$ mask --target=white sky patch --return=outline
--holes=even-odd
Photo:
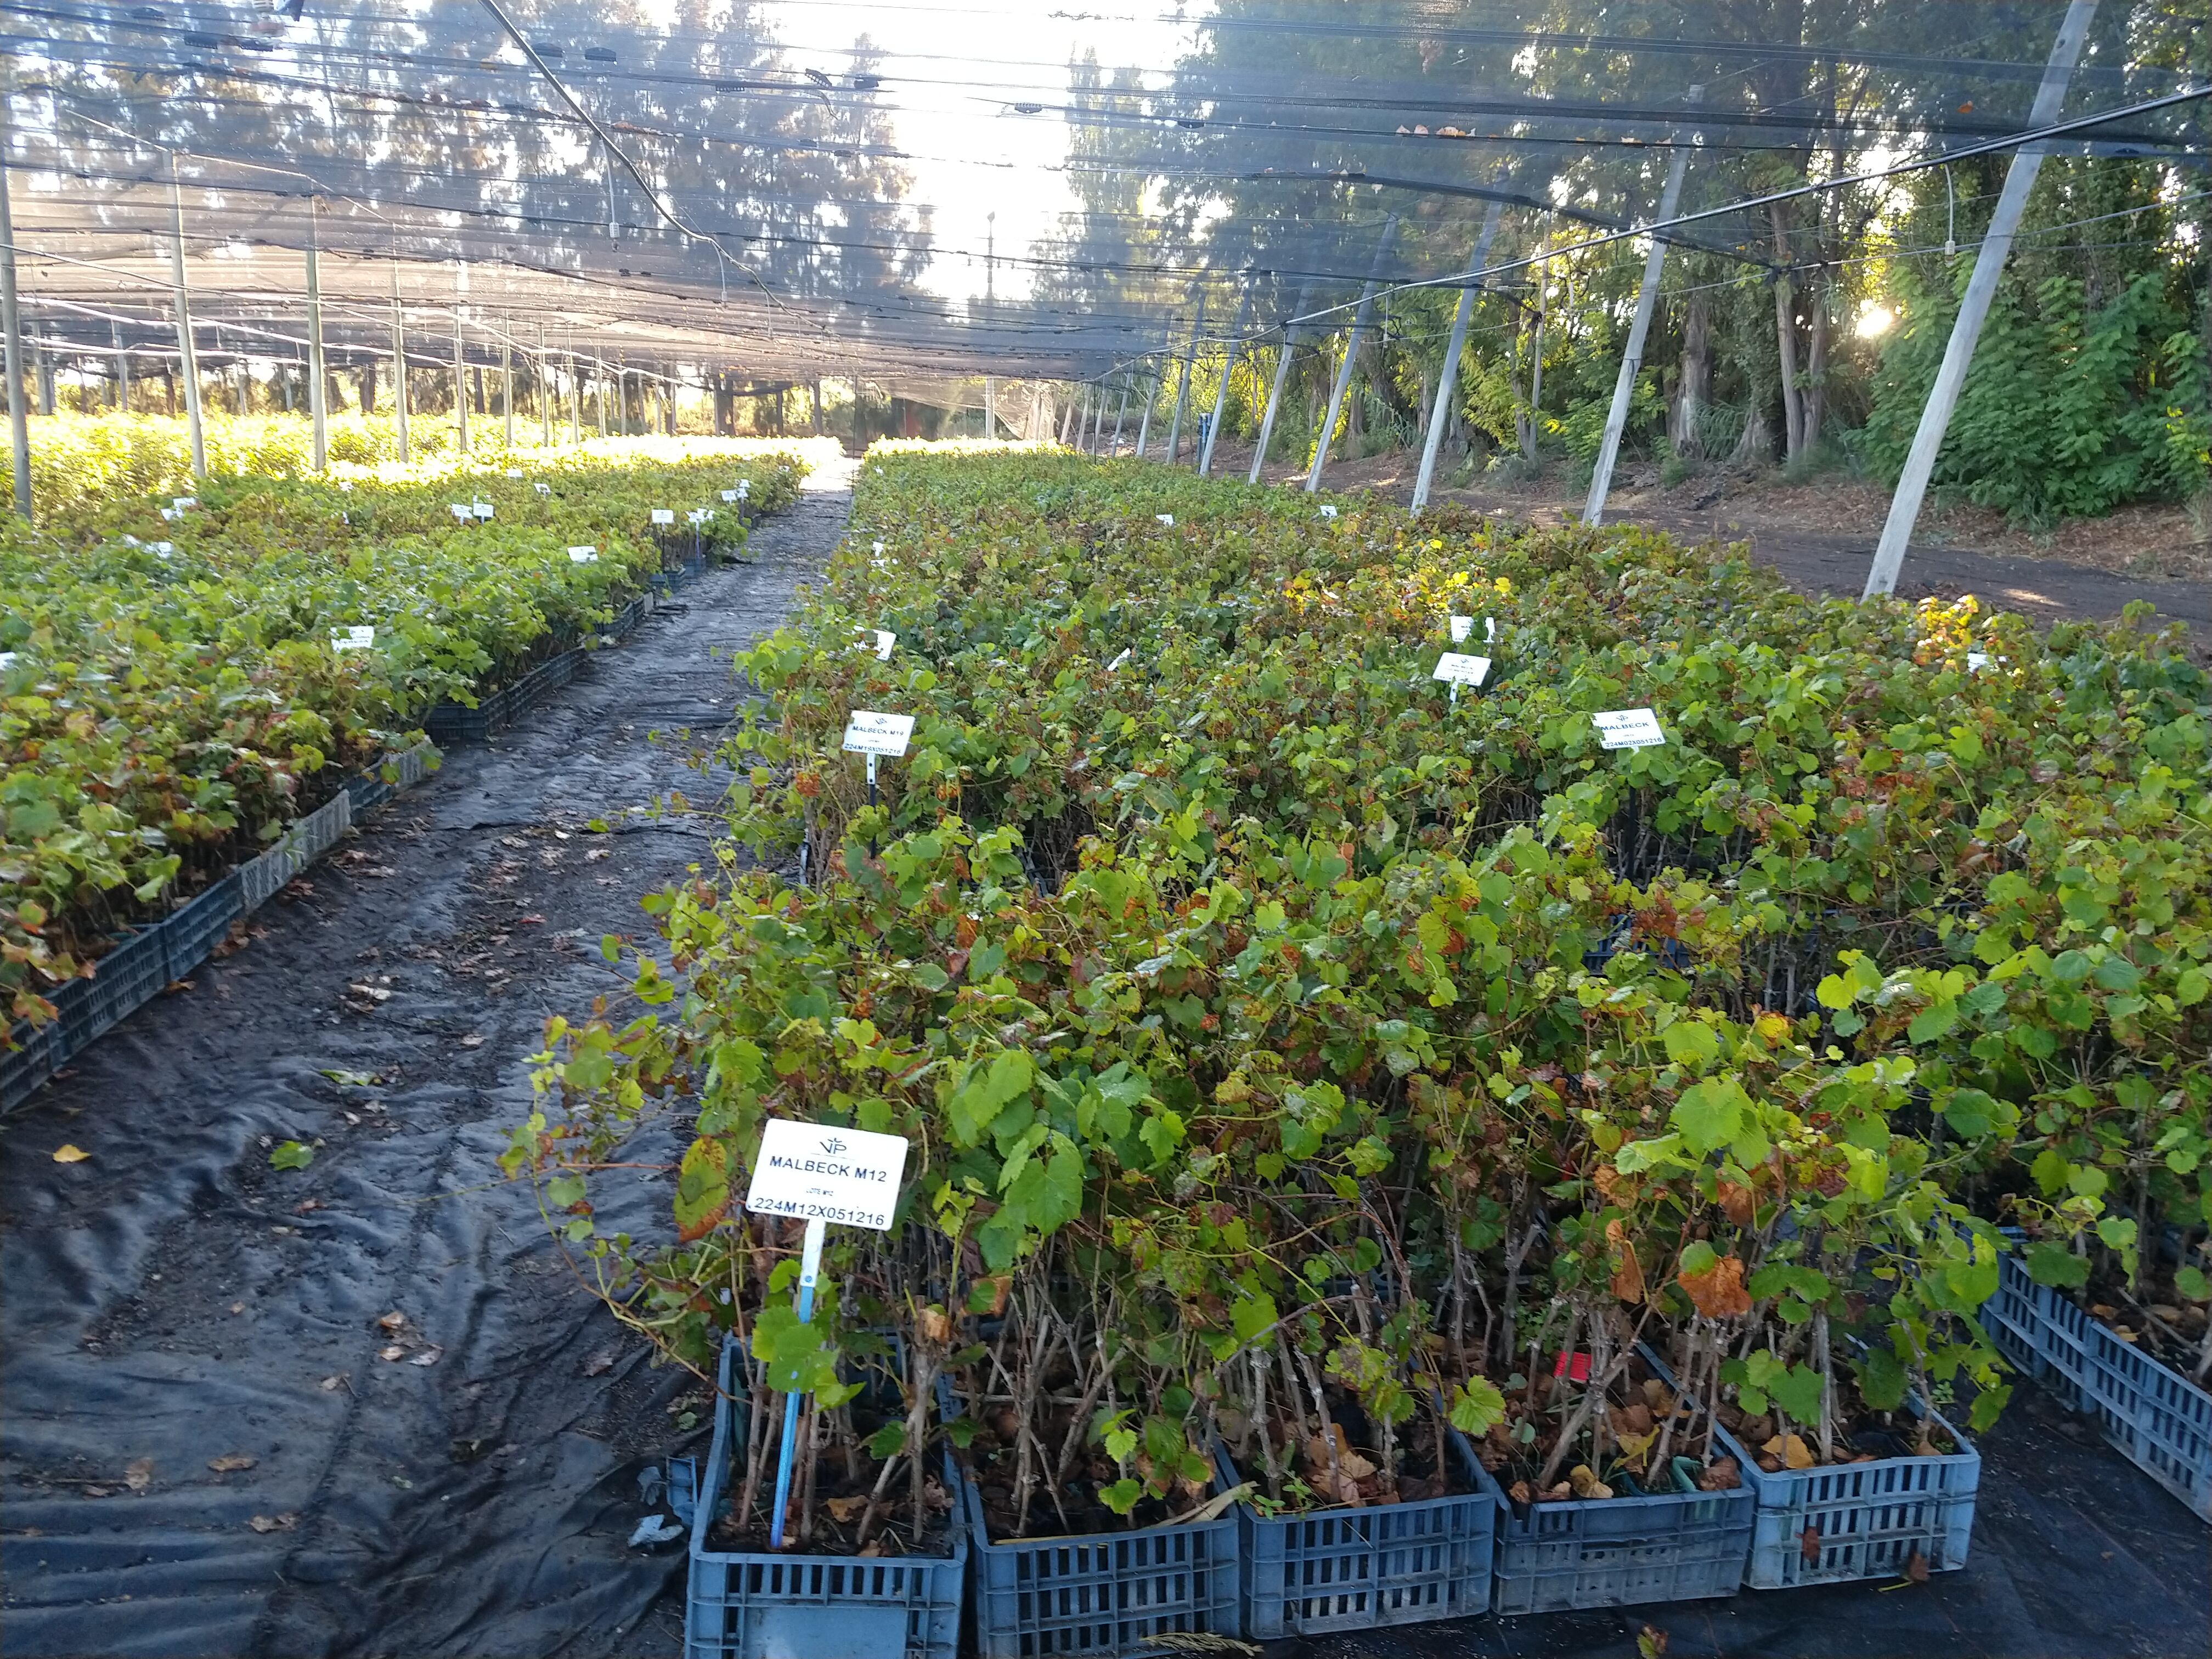
[[[1033,270],[1018,261],[1077,206],[1063,172],[1070,136],[1065,116],[1071,63],[1094,50],[1104,73],[1131,66],[1158,73],[1173,67],[1194,35],[1190,21],[1164,17],[1141,3],[1124,12],[1082,12],[1047,8],[1040,0],[970,0],[957,4],[851,3],[848,0],[767,0],[760,15],[794,69],[812,67],[841,80],[849,73],[852,43],[863,33],[883,55],[881,99],[890,111],[896,145],[909,155],[913,203],[933,205],[936,256],[922,278],[923,287],[951,298],[981,297],[987,291],[986,241],[995,229],[995,293],[1018,299],[1031,290]],[[1018,112],[1021,103],[1042,106],[1036,115]]]

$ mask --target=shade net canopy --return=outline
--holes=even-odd
[[[87,4],[0,5],[10,65],[15,230],[27,320],[57,350],[175,356],[173,249],[179,232],[201,350],[290,359],[304,349],[307,246],[314,246],[331,360],[391,353],[396,317],[413,364],[494,362],[501,351],[706,368],[766,387],[830,375],[1083,380],[1154,368],[1191,340],[1279,339],[1286,324],[1337,329],[1371,281],[1385,330],[1440,331],[1432,292],[1448,308],[1489,222],[1485,292],[1525,308],[1556,281],[1633,285],[1672,166],[1684,163],[1677,223],[1659,233],[1690,270],[1785,276],[1831,258],[1838,225],[1883,213],[1896,178],[1838,182],[1916,161],[1994,154],[2024,129],[2065,8],[2051,0],[1705,0],[1705,3],[1219,0],[1162,17],[1147,9],[1064,14],[1065,58],[1024,59],[994,45],[992,6],[435,3]],[[2160,166],[2204,187],[2204,103],[2140,107],[2204,80],[2202,11],[2186,0],[2107,1],[2070,81],[2064,118],[2115,117],[2054,140],[2051,150]],[[984,251],[941,240],[917,177],[951,156],[947,110],[1016,131],[1006,168],[1054,174],[1067,203],[1056,227],[990,250],[981,293],[945,277]],[[888,11],[940,20],[923,49],[872,44],[870,22]],[[1166,42],[1156,62],[1125,62],[1133,42]]]

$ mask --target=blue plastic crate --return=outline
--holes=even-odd
[[[169,917],[163,926],[168,979],[180,979],[206,961],[216,945],[227,936],[232,922],[244,913],[242,883],[235,872],[208,889]]]
[[[869,1558],[715,1550],[707,1541],[713,1524],[726,1509],[733,1465],[744,1440],[735,1417],[744,1396],[735,1364],[740,1349],[733,1340],[724,1347],[709,1457],[692,1521],[684,1659],[957,1659],[968,1553],[966,1525],[957,1516],[948,1521],[947,1555]],[[948,1457],[943,1470],[949,1489],[955,1477]]]
[[[2198,1518],[2212,1522],[2212,1395],[2155,1358],[2135,1348],[2058,1289],[2036,1284],[2017,1256],[2002,1258],[1999,1294],[1984,1308],[1984,1322],[2001,1352],[2066,1406],[2094,1415],[2109,1443],[2184,1503]]]
[[[72,981],[52,995],[70,1054],[81,1053],[96,1038],[160,993],[170,980],[165,929],[157,925],[134,930],[95,962],[94,977]]]
[[[1500,1492],[1456,1431],[1447,1431],[1452,1457],[1472,1492],[1433,1499],[1269,1517],[1243,1504],[1237,1511],[1243,1534],[1242,1602],[1243,1634],[1255,1641],[1426,1622],[1480,1614],[1489,1608]],[[1214,1461],[1224,1487],[1238,1480],[1225,1448],[1217,1441]]]
[[[1747,1483],[1731,1492],[1540,1503],[1531,1505],[1526,1518],[1516,1517],[1501,1498],[1493,1608],[1503,1615],[1726,1597],[1741,1589],[1754,1526],[1757,1497]]]
[[[1503,1615],[1726,1597],[1741,1589],[1759,1501],[1748,1480],[1732,1491],[1537,1503],[1518,1517],[1503,1495],[1498,1498],[1498,1540],[1493,1606]],[[1716,1424],[1715,1438],[1747,1475],[1754,1470],[1739,1446]],[[1647,1346],[1638,1350],[1654,1373],[1672,1382],[1671,1373]]]
[[[1960,1450],[1943,1456],[1901,1456],[1770,1474],[1745,1457],[1742,1468],[1759,1499],[1756,1525],[1746,1581],[1752,1588],[1767,1589],[1899,1576],[1916,1553],[1931,1571],[1955,1571],[1965,1566],[1971,1545],[1980,1470],[1979,1454],[1940,1416],[1936,1418]],[[1818,1534],[1814,1554],[1807,1555],[1808,1528]]]
[[[33,1028],[27,1023],[18,1023],[12,1030],[16,1048],[0,1053],[0,1114],[9,1113],[29,1100],[68,1060],[69,1048],[66,1034],[58,1021],[52,1021]]]
[[[1751,1452],[1724,1428],[1717,1427],[1717,1437],[1735,1458],[1757,1498],[1757,1516],[1745,1582],[1753,1589],[1771,1589],[1900,1576],[1916,1552],[1932,1572],[1964,1567],[1971,1544],[1980,1470],[1980,1457],[1963,1435],[1939,1414],[1935,1419],[1960,1451],[1937,1456],[1905,1456],[1771,1474],[1759,1468]],[[1645,1362],[1671,1387],[1676,1380],[1664,1362],[1645,1347]],[[1816,1553],[1808,1559],[1808,1528],[1818,1534]],[[1916,1401],[1911,1407],[1917,1416],[1924,1407]]]

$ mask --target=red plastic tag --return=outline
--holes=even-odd
[[[1589,1376],[1589,1357],[1587,1353],[1577,1352],[1571,1354],[1562,1352],[1555,1363],[1553,1373],[1555,1377],[1565,1376],[1573,1382],[1586,1382]]]

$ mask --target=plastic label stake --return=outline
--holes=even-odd
[[[674,521],[674,509],[662,508],[652,509],[651,522],[656,526],[673,525]]]
[[[1449,617],[1449,640],[1455,645],[1466,641],[1471,635],[1474,620],[1472,617],[1453,614]]]
[[[897,1200],[908,1143],[902,1137],[842,1127],[771,1119],[766,1125],[744,1206],[750,1212],[805,1218],[805,1224],[795,1310],[801,1324],[810,1323],[827,1226],[830,1222],[888,1231]],[[801,1396],[787,1394],[772,1515],[771,1547],[783,1548]]]
[[[1666,739],[1654,711],[1649,708],[1593,714],[1591,717],[1600,732],[1602,747],[1607,750],[1642,748],[1665,744]]]
[[[725,489],[720,492],[720,497],[725,503],[735,503],[739,498],[738,493],[735,489]]]
[[[1479,688],[1484,682],[1491,666],[1490,658],[1448,652],[1441,654],[1432,674],[1433,679],[1447,682],[1450,688],[1450,702],[1455,707],[1459,689],[1462,684]]]
[[[598,556],[595,548],[590,546],[570,546],[567,551],[572,562],[580,564],[598,562]]]
[[[374,649],[375,631],[374,626],[356,626],[339,627],[331,630],[331,642],[333,652]]]

